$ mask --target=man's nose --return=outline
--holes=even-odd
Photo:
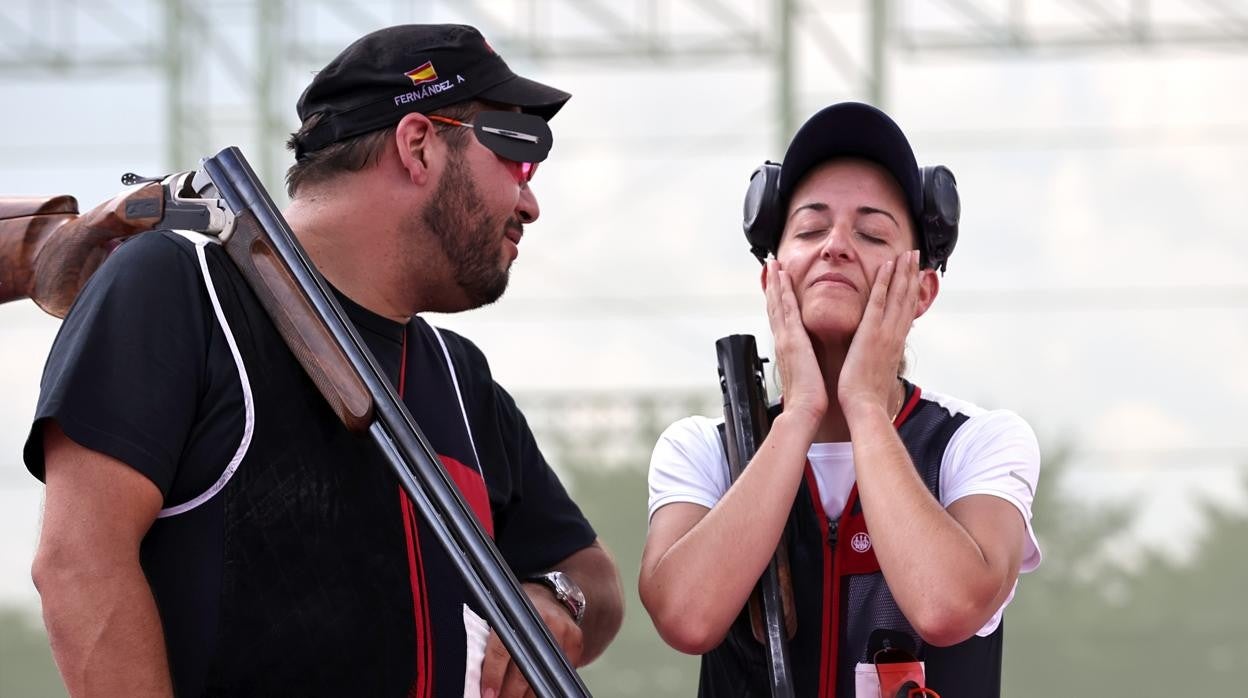
[[[517,216],[522,224],[528,224],[536,221],[540,214],[540,209],[535,195],[528,183],[524,183],[521,187],[520,196],[517,202],[516,211]]]

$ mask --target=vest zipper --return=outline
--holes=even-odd
[[[838,671],[838,655],[840,615],[839,606],[839,570],[836,561],[836,556],[839,528],[839,519],[829,519],[827,538],[829,559],[831,563],[827,568],[830,574],[826,583],[828,587],[824,602],[831,605],[829,617],[831,627],[826,629],[830,634],[826,636],[823,645],[824,656],[822,660],[824,666],[828,671],[828,677],[825,685],[826,697],[831,698],[836,695]]]

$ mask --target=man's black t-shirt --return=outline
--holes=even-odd
[[[63,325],[50,354],[25,458],[30,472],[43,479],[42,422],[53,418],[73,441],[126,463],[149,478],[164,495],[165,508],[142,542],[141,560],[159,609],[178,695],[287,693],[454,695],[463,690],[465,643],[463,607],[473,605],[449,561],[404,498],[373,443],[345,432],[286,349],[261,307],[218,245],[168,232],[141,235],[121,246],[91,279]],[[543,458],[519,409],[492,377],[483,354],[468,340],[417,319],[397,324],[339,297],[344,309],[421,426],[448,472],[518,577],[540,572],[594,541],[594,533]]]

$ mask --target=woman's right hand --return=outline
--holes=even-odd
[[[807,331],[803,323],[790,275],[781,268],[777,260],[767,260],[764,280],[768,317],[775,343],[776,359],[782,385],[785,414],[806,414],[818,422],[822,421],[828,405],[827,389]]]

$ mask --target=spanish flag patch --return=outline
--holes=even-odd
[[[406,72],[405,75],[411,80],[413,85],[419,85],[424,83],[438,80],[437,74],[433,66],[431,60],[416,68]]]

